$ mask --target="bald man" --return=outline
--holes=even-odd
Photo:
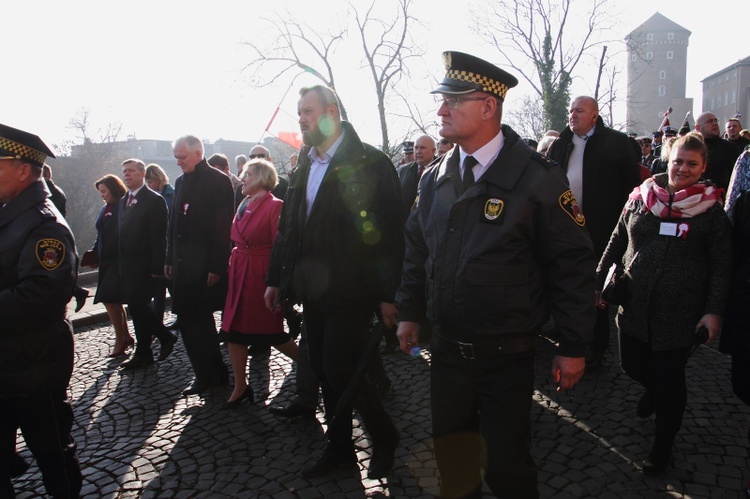
[[[599,115],[599,108],[596,100],[587,95],[574,98],[569,107],[569,124],[549,148],[548,156],[557,162],[568,177],[571,188],[582,209],[598,262],[602,255],[630,192],[640,183],[639,160],[631,144],[631,139],[625,134],[607,127]],[[598,309],[593,341],[586,362],[587,369],[595,370],[601,367],[604,353],[608,348],[610,336],[608,313],[606,309]]]
[[[419,180],[426,167],[435,159],[436,149],[436,145],[434,139],[428,135],[422,135],[414,141],[413,149],[415,161],[401,166],[398,171],[405,211],[405,215],[408,215],[414,205],[417,195]]]

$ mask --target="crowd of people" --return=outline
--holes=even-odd
[[[99,269],[95,301],[104,303],[116,333],[111,357],[126,357],[121,369],[142,369],[169,357],[181,337],[195,377],[182,395],[202,395],[230,382],[219,344],[226,341],[234,387],[221,409],[235,410],[256,401],[247,370],[248,352],[273,347],[297,362],[295,396],[289,405],[268,408],[281,417],[314,416],[321,391],[327,423],[326,448],[300,470],[305,478],[357,462],[352,431],[352,411],[360,413],[373,444],[367,477],[381,480],[391,473],[400,436],[380,397],[389,383],[377,350],[383,337],[386,353],[399,349],[408,354],[429,340],[433,444],[444,497],[481,497],[483,482],[499,497],[538,498],[536,466],[531,456],[530,420],[535,358],[543,325],[553,318],[557,348],[549,373],[560,391],[575,387],[586,371],[601,369],[610,341],[610,305],[615,307],[621,368],[645,389],[634,413],[655,420],[653,444],[641,467],[645,475],[667,470],[687,402],[685,371],[694,348],[721,335],[721,351],[732,355],[731,383],[736,395],[750,405],[750,326],[744,310],[750,293],[750,151],[738,118],[727,120],[725,139],[712,112],[698,115],[694,132],[663,126],[650,136],[631,137],[604,125],[595,99],[581,95],[570,102],[568,126],[534,141],[522,138],[502,121],[503,102],[518,80],[499,67],[466,53],[444,52],[445,76],[433,92],[439,101],[440,139],[425,134],[403,144],[404,157],[396,167],[383,152],[361,141],[352,125],[341,119],[339,96],[324,85],[301,89],[297,110],[304,147],[291,159],[294,167],[287,179],[276,173],[270,153],[262,144],[236,158],[237,176],[223,154],[205,158],[202,140],[190,134],[176,139],[172,150],[182,173],[172,186],[161,167],[131,157],[122,162],[122,176],[106,175],[94,183],[103,200],[94,246],[83,254],[80,265]],[[82,484],[67,389],[73,367],[73,335],[64,310],[71,297],[87,298],[76,282],[78,252],[53,183],[41,181],[46,158],[55,156],[38,136],[0,124],[0,401],[0,493],[13,497],[12,477],[24,472],[26,463],[14,452],[18,428],[39,465],[50,496],[77,497]],[[167,289],[177,321],[163,324]],[[133,321],[134,339],[128,329],[125,305]],[[620,295],[602,292],[617,285]],[[223,312],[217,331],[214,312]]]

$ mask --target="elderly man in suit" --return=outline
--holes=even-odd
[[[132,316],[137,342],[136,349],[131,359],[122,364],[122,369],[133,369],[153,364],[154,360],[151,348],[152,338],[157,337],[161,344],[159,360],[164,360],[172,352],[176,339],[163,324],[160,317],[155,314],[150,306],[150,302],[156,291],[159,278],[163,276],[166,247],[166,238],[168,219],[166,202],[160,195],[145,186],[145,164],[139,159],[128,159],[123,162],[123,181],[129,192],[119,201],[119,271],[121,275],[122,294]]]
[[[227,289],[227,268],[231,245],[230,233],[233,214],[233,191],[229,178],[221,172],[209,166],[204,157],[203,143],[197,136],[187,135],[177,139],[174,145],[174,155],[183,173],[175,182],[175,194],[168,235],[168,245],[165,274],[173,283],[173,311],[177,314],[184,343],[195,374],[194,383],[182,392],[185,396],[202,393],[227,381],[229,373],[220,353],[213,312],[223,308]]]

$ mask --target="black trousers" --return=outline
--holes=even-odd
[[[687,399],[687,391],[685,377],[685,367],[690,354],[690,347],[686,348],[658,351],[652,351],[650,344],[633,338],[625,334],[619,334],[621,365],[624,372],[633,379],[641,384],[654,395],[655,405],[655,432],[657,437],[672,438],[676,435],[680,428]]]
[[[606,352],[609,346],[611,332],[610,328],[609,313],[609,308],[608,306],[603,309],[596,307],[596,320],[594,328],[594,337],[592,342],[590,345],[590,349],[597,352]]]
[[[10,476],[10,466],[15,450],[17,429],[20,428],[27,446],[33,454],[42,473],[43,483],[48,494],[55,498],[75,498],[79,496],[82,485],[82,477],[76,451],[76,444],[71,434],[73,414],[65,389],[55,389],[27,397],[0,397],[0,497],[14,497],[14,491]]]
[[[295,391],[295,403],[309,409],[317,409],[320,387],[320,382],[312,367],[309,355],[308,343],[306,330],[303,328],[299,338]],[[379,353],[375,351],[372,356],[366,374],[368,381],[372,384],[378,383],[383,384],[390,380],[389,379]],[[382,324],[382,319],[378,326],[382,330],[387,330]],[[391,330],[396,331],[394,326]]]
[[[430,371],[431,385],[433,438],[435,454],[441,477],[441,497],[479,497],[482,483],[481,468],[485,470],[484,478],[494,494],[502,498],[538,498],[537,471],[530,454],[530,423],[534,376],[534,351],[471,360],[463,359],[434,333],[431,338],[432,362]]]
[[[172,336],[171,334],[163,324],[162,320],[154,312],[148,300],[128,303],[128,308],[133,321],[134,329],[137,342],[134,355],[142,357],[153,357],[151,346],[153,338],[156,337],[161,341],[166,337]]]
[[[219,344],[213,312],[209,310],[198,310],[187,313],[179,313],[178,317],[180,321],[180,330],[183,341],[197,380],[203,383],[214,384],[224,381],[228,376],[228,369],[224,362],[219,348]]]
[[[329,418],[334,415],[342,395],[353,379],[354,373],[367,365],[361,366],[363,362],[369,363],[369,359],[363,359],[362,354],[373,311],[372,305],[333,310],[325,308],[315,303],[305,302],[303,310],[310,360],[313,370],[320,380],[326,413]],[[366,378],[363,371],[351,401],[343,405],[340,414],[331,421],[327,434],[330,444],[334,451],[344,454],[353,452],[352,431],[352,405],[360,413],[374,442],[382,438],[387,438],[395,429],[381,402],[379,397]]]

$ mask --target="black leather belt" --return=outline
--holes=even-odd
[[[433,329],[433,336],[439,340],[439,349],[449,350],[467,360],[487,358],[503,355],[527,352],[535,350],[538,346],[540,342],[539,335],[503,338],[485,342],[470,342],[460,341],[448,338]]]

